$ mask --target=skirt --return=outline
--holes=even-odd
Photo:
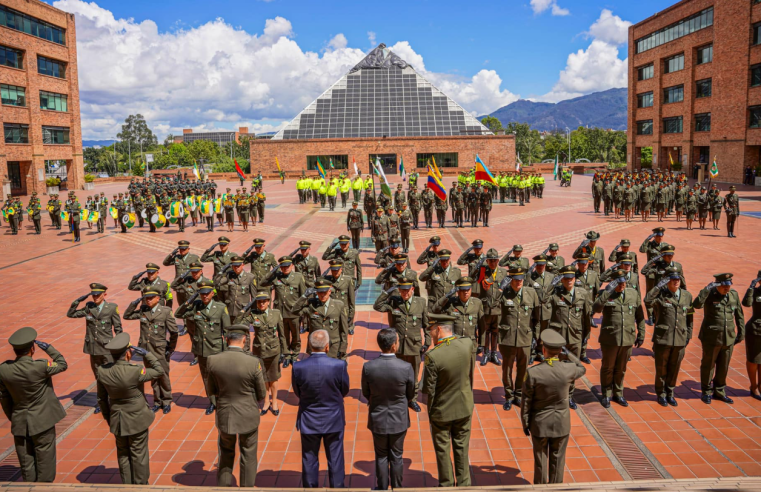
[[[694,220],[696,215],[694,210],[688,210],[686,214],[687,219],[692,220]]]
[[[261,358],[263,373],[264,381],[269,383],[278,381],[281,376],[279,361],[280,355],[267,358]]]
[[[718,211],[712,211],[712,220],[720,220],[721,215],[721,211],[720,210]]]
[[[757,364],[761,364],[761,319],[755,319],[751,318],[746,324],[746,336],[745,340],[746,350],[746,361],[752,363]]]
[[[708,216],[708,209],[699,209],[699,218],[702,219],[706,219]]]

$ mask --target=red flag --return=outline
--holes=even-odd
[[[234,162],[236,170],[239,176],[239,179],[244,180],[245,180],[245,175],[241,168],[237,162],[237,158]]]

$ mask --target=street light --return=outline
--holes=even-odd
[[[516,149],[517,159],[520,159],[518,147],[517,132],[518,131],[514,131],[511,133],[513,133],[515,140],[515,147]]]
[[[568,164],[572,163],[571,162],[571,144],[570,135],[571,131],[567,126],[566,128],[568,143],[568,157],[567,155],[568,160]]]

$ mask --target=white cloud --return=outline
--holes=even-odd
[[[92,2],[77,0],[59,0],[53,5],[76,15],[78,60],[83,136],[87,139],[109,139],[119,132],[124,119],[130,114],[141,113],[161,139],[168,133],[179,134],[184,127],[196,130],[227,129],[248,126],[250,131],[263,132],[279,129],[366,55],[363,50],[349,47],[344,34],[336,34],[321,53],[305,51],[296,43],[291,23],[282,16],[267,20],[262,33],[250,33],[234,27],[222,19],[216,19],[196,27],[161,33],[152,20],[118,19],[109,11]],[[422,56],[416,53],[407,41],[401,41],[390,48],[469,111],[481,114],[492,111],[518,97],[500,88],[502,80],[494,70],[483,70],[468,79],[426,71]]]
[[[367,33],[369,42],[370,44],[373,48],[376,47],[376,33],[372,31],[368,31]]]
[[[621,60],[619,56],[621,45],[628,42],[628,29],[631,23],[616,16],[609,10],[604,9],[598,19],[592,25],[587,35],[593,39],[588,47],[569,54],[565,68],[560,72],[559,79],[550,92],[536,99],[543,101],[554,102],[612,88],[626,87],[628,83],[628,58]]]
[[[534,13],[538,15],[549,9],[551,9],[552,16],[566,16],[570,14],[569,10],[561,7],[557,4],[557,0],[531,0],[530,4]]]

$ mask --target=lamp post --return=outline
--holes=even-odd
[[[571,162],[571,141],[570,137],[571,131],[567,126],[566,128],[568,143],[568,154],[567,156],[569,166]]]

